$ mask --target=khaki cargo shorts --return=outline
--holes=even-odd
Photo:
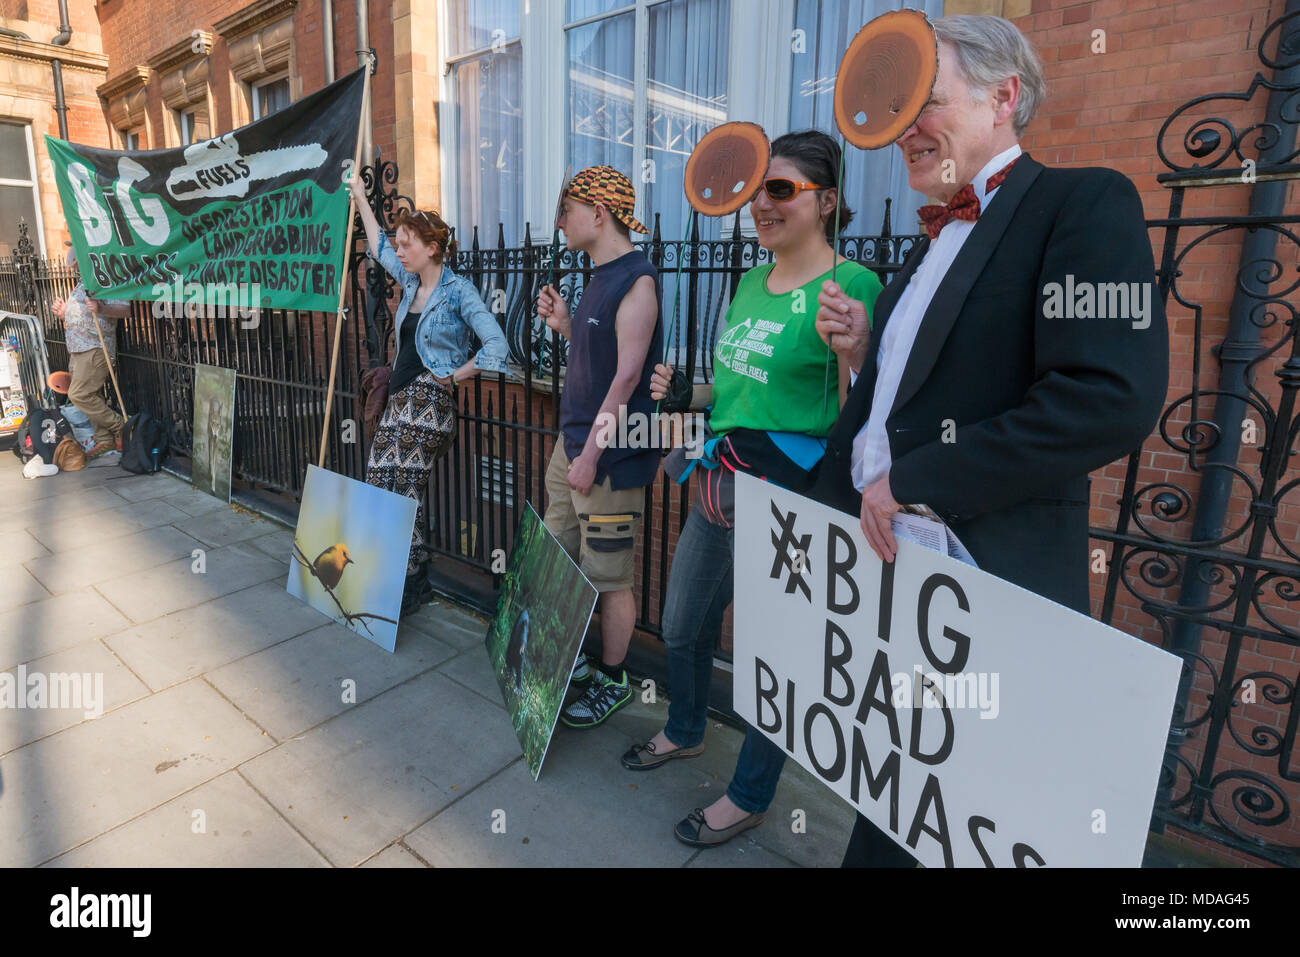
[[[601,484],[592,485],[587,496],[569,487],[567,476],[569,463],[561,438],[556,444],[545,478],[549,502],[543,521],[599,592],[630,590],[634,583],[634,548],[644,503],[644,487],[612,491],[608,475]]]

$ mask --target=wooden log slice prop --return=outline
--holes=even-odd
[[[566,164],[561,187],[558,194],[553,221],[553,230],[558,233],[559,228],[558,223],[563,211],[563,202],[568,190],[572,174],[572,168],[571,164]]]
[[[933,26],[923,13],[913,10],[899,10],[883,14],[868,22],[852,40],[840,64],[834,90],[834,113],[837,127],[848,142],[861,149],[878,149],[892,144],[915,122],[930,96],[938,70],[938,46]]]
[[[711,130],[696,144],[687,162],[684,179],[684,191],[692,207],[703,215],[717,217],[733,213],[749,202],[760,187],[770,162],[770,143],[762,128],[754,123],[735,121],[718,126]]]
[[[560,236],[559,220],[563,211],[563,203],[569,187],[572,170],[571,164],[566,164],[564,175],[557,199],[553,221],[553,235],[550,260],[548,267],[547,286],[553,286],[557,259],[559,254]]]

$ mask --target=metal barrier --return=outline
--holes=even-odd
[[[18,428],[21,422],[12,414],[20,396],[24,418],[35,407],[54,404],[54,394],[48,383],[51,370],[41,323],[35,316],[21,314],[0,310],[0,361],[8,363],[3,351],[10,350],[17,353],[19,378],[17,391],[12,384],[4,386],[8,368],[0,370],[0,399],[0,430],[7,433]]]

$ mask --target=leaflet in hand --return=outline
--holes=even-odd
[[[973,567],[978,567],[970,553],[948,526],[943,522],[917,514],[898,512],[893,515],[891,520],[892,530],[895,537],[907,540],[939,552]]]

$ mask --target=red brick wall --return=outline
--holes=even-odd
[[[59,0],[4,0],[0,5],[0,15],[6,18],[53,25],[54,29],[47,35],[33,35],[33,39],[47,43],[57,32],[59,21]],[[71,0],[68,4],[69,24],[74,33],[73,44],[77,44],[76,33],[98,33],[98,23],[93,0]]]
[[[100,27],[112,77],[152,56],[198,29],[216,33],[213,24],[248,5],[236,0],[105,0],[99,4]],[[395,151],[393,130],[394,114],[392,0],[370,0],[368,22],[371,45],[376,49],[379,65],[371,86],[374,142],[391,158]],[[300,0],[293,14],[296,62],[304,96],[326,84],[319,0]],[[210,63],[214,134],[233,128],[228,49],[220,36],[215,36]],[[334,5],[335,78],[357,69],[355,3],[338,1]],[[164,108],[156,76],[150,80],[149,111],[153,139],[149,147],[163,146]]]

